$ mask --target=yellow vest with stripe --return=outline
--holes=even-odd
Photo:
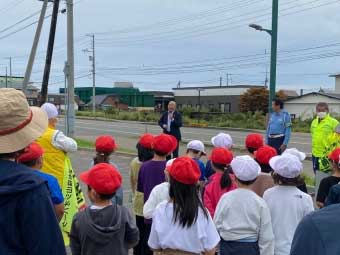
[[[53,136],[56,130],[49,127],[48,128],[43,135],[39,138],[38,138],[37,142],[44,150],[42,171],[48,174],[50,174],[57,178],[58,182],[61,187],[63,187],[63,182],[65,166],[66,153],[56,148],[52,143]]]

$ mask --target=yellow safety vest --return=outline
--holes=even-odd
[[[66,153],[54,147],[52,143],[53,134],[55,133],[55,129],[49,127],[47,130],[37,141],[40,144],[44,150],[42,171],[46,173],[50,174],[54,176],[58,179],[58,182],[61,187],[64,198],[64,214],[60,222],[60,225],[64,239],[65,246],[69,246],[69,234],[71,229],[72,221],[74,216],[81,208],[85,207],[85,200],[78,181],[73,170],[70,160]]]
[[[53,146],[52,141],[53,136],[56,130],[49,127],[45,132],[40,138],[38,138],[37,142],[44,150],[43,161],[43,165],[41,171],[52,175],[57,178],[58,182],[61,187],[63,186],[63,182],[65,166],[66,153],[60,150]]]
[[[333,133],[335,128],[339,123],[336,119],[332,118],[329,114],[323,120],[319,121],[319,118],[314,119],[312,123],[311,124],[312,146],[312,155],[316,157],[322,157],[326,146],[327,139],[329,135]]]

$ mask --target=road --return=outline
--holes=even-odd
[[[137,122],[121,121],[101,121],[80,119],[76,119],[75,126],[76,137],[83,138],[87,138],[93,140],[97,135],[104,134],[110,134],[117,138],[118,144],[121,139],[125,147],[135,146],[136,138],[146,132],[154,134],[158,134],[162,131],[159,126],[148,124],[142,124]],[[183,127],[181,130],[184,142],[185,141],[196,139],[202,140],[206,144],[211,144],[210,139],[219,132],[225,132],[231,135],[235,144],[239,146],[243,147],[245,136],[251,132],[222,129],[216,129]],[[293,133],[288,147],[294,147],[308,154],[311,152],[311,143],[310,134],[300,133]],[[60,129],[63,130],[64,120],[60,118]],[[132,140],[133,140],[127,143],[127,140]]]

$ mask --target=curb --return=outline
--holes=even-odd
[[[236,131],[251,132],[260,133],[264,133],[265,131],[266,130],[258,129],[245,128],[225,127],[210,126],[204,127],[186,125],[182,127],[185,127],[189,128],[208,129],[225,130]],[[145,122],[137,121],[125,120],[113,119],[109,119],[101,117],[95,117],[97,118],[92,117],[82,116],[76,116],[76,119],[90,120],[94,120],[108,122],[112,121],[113,122],[128,122],[145,125],[151,125],[158,126],[158,124],[154,122]],[[310,134],[307,132],[292,132],[295,134]],[[64,115],[60,115],[60,117],[64,117]]]

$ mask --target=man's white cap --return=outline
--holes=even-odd
[[[48,115],[48,119],[56,118],[59,114],[57,109],[55,105],[50,103],[44,103],[41,107],[47,114]]]
[[[296,156],[300,161],[304,161],[306,157],[306,154],[303,152],[302,152],[295,148],[288,148],[290,149],[286,149],[282,154],[283,155],[288,154]]]
[[[233,141],[230,135],[225,133],[219,133],[211,139],[211,141],[214,147],[218,148],[220,147],[224,148],[231,149],[233,145]]]
[[[259,176],[261,172],[261,168],[259,164],[252,158],[248,155],[243,155],[245,156],[238,156],[234,158],[230,164],[236,177],[240,180],[243,181],[250,181],[254,180]]]
[[[303,165],[302,163],[297,156],[295,156],[287,153],[280,156],[276,156],[270,159],[269,164],[274,171],[276,173],[283,177],[288,178],[294,178],[298,177],[303,169]]]
[[[166,164],[166,170],[170,170],[168,169],[172,166],[173,162],[177,159],[175,158],[168,160]]]
[[[206,154],[205,149],[205,147],[202,141],[197,140],[194,140],[190,141],[187,145],[187,149],[190,149],[199,151],[203,153],[204,154]]]

